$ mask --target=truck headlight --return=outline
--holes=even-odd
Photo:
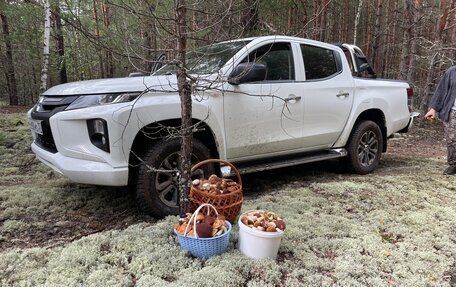
[[[109,137],[108,132],[107,123],[104,119],[96,118],[98,119],[93,119],[87,120],[87,124],[89,136],[91,143],[102,150],[107,152],[109,153],[110,152],[109,141]]]
[[[135,92],[137,93],[130,93],[110,94],[88,95],[84,95],[80,96],[65,109],[70,110],[84,108],[94,106],[109,104],[129,102],[135,100],[141,93]]]

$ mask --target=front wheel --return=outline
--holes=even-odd
[[[142,158],[143,161],[138,169],[135,182],[136,196],[139,206],[154,217],[161,218],[171,214],[178,214],[179,210],[178,201],[179,196],[178,175],[176,171],[180,169],[180,139],[173,139],[165,141],[161,141],[153,145]],[[203,160],[210,158],[210,152],[208,148],[197,139],[193,139],[193,150],[191,160],[193,165]],[[207,178],[209,174],[213,174],[215,169],[213,165],[206,165],[201,169],[194,171],[192,175],[199,177],[203,175]]]
[[[347,162],[351,171],[358,174],[366,174],[371,172],[378,166],[383,148],[383,135],[377,123],[370,121],[363,121],[356,125],[353,130],[347,145],[348,157]]]

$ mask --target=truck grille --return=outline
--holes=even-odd
[[[36,137],[35,143],[42,148],[48,151],[53,153],[57,153],[57,150],[53,136],[49,121],[50,117],[51,117],[59,112],[64,111],[72,102],[78,98],[78,96],[70,96],[66,97],[56,96],[43,96],[35,106],[32,111],[31,115],[32,119],[41,120],[42,126],[43,135],[37,134],[37,139]]]

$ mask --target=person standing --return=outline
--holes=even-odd
[[[447,156],[448,167],[444,170],[443,174],[448,175],[452,175],[456,174],[456,66],[451,66],[444,74],[438,85],[436,90],[429,104],[429,109],[424,118],[434,120],[436,116],[438,112],[440,120],[443,122],[448,155]]]

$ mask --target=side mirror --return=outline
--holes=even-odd
[[[142,72],[133,72],[129,74],[128,77],[140,77],[147,76]]]
[[[242,83],[261,81],[265,80],[266,74],[266,69],[265,65],[256,63],[242,63],[236,66],[232,72],[229,76],[228,82],[233,85],[238,85]]]

